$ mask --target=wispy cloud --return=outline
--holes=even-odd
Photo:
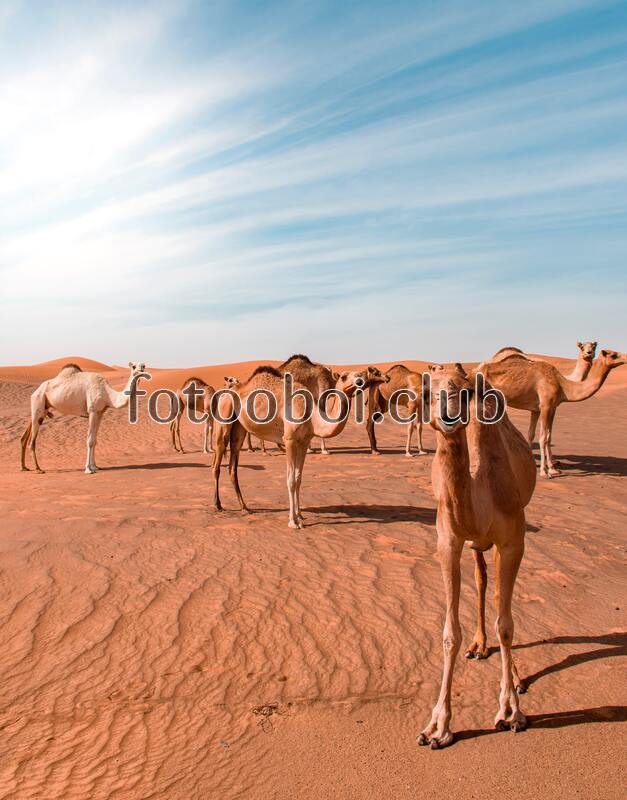
[[[602,308],[616,308],[625,283],[627,188],[627,14],[623,5],[557,0],[520,4],[504,13],[499,2],[396,4],[394,8],[365,4],[207,4],[189,1],[135,5],[53,5],[32,25],[29,3],[13,4],[0,20],[10,47],[0,55],[0,196],[4,362],[41,359],[78,351],[115,362],[137,353],[153,363],[179,363],[280,356],[297,345],[326,360],[409,357],[468,358],[512,341],[534,350],[570,352],[576,338],[597,338],[619,347],[627,331]],[[20,327],[24,337],[18,344],[7,333]]]

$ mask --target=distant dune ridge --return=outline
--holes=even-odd
[[[435,503],[431,492],[432,430],[424,432],[428,456],[404,458],[405,430],[387,419],[377,430],[382,457],[370,457],[366,430],[350,422],[342,436],[328,442],[332,456],[309,455],[301,494],[306,527],[296,534],[286,527],[285,459],[278,451],[242,453],[240,479],[253,516],[241,517],[230,481],[223,481],[224,514],[211,512],[211,456],[201,453],[203,428],[183,420],[187,454],[173,453],[168,427],[150,422],[145,415],[131,428],[126,409],[105,413],[98,441],[100,473],[84,476],[86,420],[58,417],[44,423],[37,448],[45,475],[19,471],[19,446],[33,388],[69,362],[100,372],[119,390],[129,371],[73,355],[31,366],[0,368],[0,581],[3,600],[0,618],[0,798],[206,800],[309,800],[332,797],[342,800],[439,798],[577,796],[618,800],[624,791],[624,670],[627,665],[624,516],[627,505],[627,366],[614,371],[593,399],[560,407],[553,440],[565,475],[539,484],[527,512],[526,550],[515,595],[515,659],[528,688],[523,707],[532,727],[517,736],[492,731],[498,698],[499,655],[479,663],[459,658],[455,679],[454,747],[437,754],[417,747],[415,738],[431,709],[439,687],[444,600],[435,549]],[[193,373],[218,388],[226,374],[246,378],[261,361],[175,369],[151,368],[150,388],[177,388]],[[475,619],[472,557],[464,553],[461,613],[464,646],[472,640]],[[495,649],[492,567],[489,563],[488,642]],[[512,420],[526,430],[528,413],[513,411]],[[564,370],[571,369],[575,359],[548,359]],[[407,360],[410,369],[423,370],[428,361]]]

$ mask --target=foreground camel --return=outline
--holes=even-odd
[[[195,413],[199,416],[206,414],[203,449],[203,453],[213,452],[212,442],[213,428],[213,418],[211,412],[211,400],[215,392],[214,388],[198,377],[191,377],[186,380],[177,393],[179,404],[176,418],[170,424],[170,429],[173,447],[176,451],[184,453],[180,435],[180,425],[182,416],[188,405],[188,397],[185,391],[192,383],[204,393],[195,397]]]
[[[515,408],[529,410],[531,414],[528,441],[533,442],[538,421],[540,421],[540,432],[539,436],[541,460],[540,473],[550,477],[561,474],[553,459],[551,445],[552,428],[557,407],[564,402],[578,402],[593,396],[602,386],[611,370],[627,363],[627,354],[605,349],[600,352],[585,380],[575,382],[562,375],[556,367],[542,360],[531,360],[520,354],[511,354],[499,361],[486,362],[478,367],[491,385],[503,392],[509,405]]]
[[[314,400],[312,417],[304,422],[291,422],[285,418],[284,375],[275,367],[263,366],[257,368],[246,382],[237,388],[237,393],[242,403],[242,413],[237,421],[226,423],[216,422],[217,428],[215,451],[213,462],[214,484],[214,506],[217,511],[222,510],[219,492],[219,482],[221,461],[228,442],[230,449],[229,473],[242,510],[249,513],[240,489],[238,479],[239,453],[247,432],[280,445],[285,444],[287,467],[287,482],[290,507],[288,527],[298,529],[302,528],[303,519],[300,510],[300,489],[305,458],[313,436],[328,438],[338,435],[343,431],[348,419],[351,400],[358,388],[366,388],[377,379],[366,370],[344,372],[339,376],[333,388],[345,394],[345,401],[336,394],[332,394],[326,403],[327,417],[339,421],[325,421]],[[272,420],[262,423],[254,422],[245,412],[247,397],[257,390],[269,391],[276,399],[277,412]],[[219,407],[220,415],[226,419],[233,412],[233,399],[226,394],[220,398]],[[305,403],[303,395],[296,395],[293,404],[294,419],[304,417]],[[264,400],[256,407],[262,417],[265,411]],[[307,388],[295,381],[293,387],[294,391]]]
[[[25,460],[26,448],[29,443],[36,471],[43,473],[38,463],[36,453],[36,442],[39,430],[46,416],[52,417],[54,411],[66,416],[88,417],[87,456],[85,474],[95,473],[98,469],[95,463],[95,449],[98,431],[103,415],[107,408],[121,409],[128,405],[131,394],[136,391],[136,377],[145,371],[145,363],[129,362],[130,372],[128,381],[124,390],[120,392],[113,389],[103,376],[95,372],[85,372],[75,364],[66,364],[57,376],[42,383],[31,395],[31,421],[26,428],[21,438],[21,470],[28,470]]]
[[[495,601],[497,610],[496,631],[500,645],[502,664],[499,707],[495,720],[496,729],[523,730],[526,724],[514,682],[511,652],[514,630],[511,608],[513,589],[524,550],[525,524],[524,509],[532,496],[536,480],[535,462],[529,445],[506,415],[495,424],[482,424],[476,415],[481,409],[487,418],[494,415],[494,397],[477,397],[473,385],[465,374],[454,367],[432,371],[431,424],[436,432],[437,448],[432,469],[432,482],[437,504],[438,551],[444,583],[446,602],[446,619],[443,634],[444,667],[440,693],[428,725],[418,737],[418,743],[436,749],[450,744],[454,740],[450,727],[453,672],[461,641],[461,628],[458,614],[460,594],[460,560],[465,540],[482,556],[482,552],[495,545],[496,590]],[[468,422],[443,420],[439,405],[440,392],[447,391],[449,399],[448,413],[452,418],[465,406],[463,389],[470,393]]]

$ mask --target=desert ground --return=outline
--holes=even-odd
[[[33,388],[69,360],[102,372],[117,389],[125,385],[127,370],[71,357],[35,366],[0,368],[0,573],[2,600],[0,627],[0,797],[73,799],[344,798],[619,798],[625,797],[625,697],[626,659],[627,366],[614,371],[595,398],[559,407],[553,440],[564,474],[553,480],[540,478],[527,514],[527,546],[514,598],[515,658],[529,688],[521,701],[531,727],[520,734],[494,731],[501,669],[488,605],[491,657],[484,661],[458,660],[454,687],[453,746],[437,752],[417,746],[415,736],[427,722],[439,688],[444,607],[441,577],[436,557],[435,510],[430,478],[434,435],[425,433],[429,455],[409,459],[404,456],[405,430],[388,420],[377,428],[383,456],[370,456],[365,429],[351,423],[342,435],[328,442],[332,455],[307,457],[302,492],[306,528],[288,530],[284,456],[277,450],[241,454],[240,484],[254,515],[242,517],[227,476],[222,483],[223,514],[212,511],[210,458],[201,452],[202,428],[183,422],[184,455],[172,452],[168,429],[146,419],[130,427],[126,409],[106,412],[99,434],[97,475],[84,475],[86,420],[57,417],[44,423],[37,447],[44,475],[19,470],[19,449]],[[220,387],[223,374],[246,378],[254,363],[165,370],[153,369],[151,386],[176,388],[192,373]],[[461,610],[466,644],[474,631],[473,559],[465,552]],[[512,412],[513,420],[526,431],[528,413]],[[416,369],[426,362],[404,362]]]

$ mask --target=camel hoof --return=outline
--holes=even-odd
[[[30,469],[26,466],[21,466],[21,471],[30,471]]]
[[[428,451],[422,449],[420,450],[419,450],[417,455],[419,456],[424,455],[428,455]]]
[[[292,529],[302,529],[302,525],[298,522],[291,520],[288,523],[288,527]]]
[[[419,746],[425,746],[429,744],[429,738],[423,733],[422,733],[417,736],[417,742]]]
[[[414,456],[414,454],[406,451],[405,456],[409,458],[413,458]]]
[[[527,721],[525,717],[521,714],[519,718],[511,721],[510,726],[510,730],[515,733],[523,731],[527,728]]]
[[[440,749],[440,746],[438,741],[435,738],[431,740],[430,744],[430,748],[431,750],[435,750]]]
[[[522,683],[517,684],[515,687],[517,694],[525,694],[527,690],[527,685],[521,682]]]
[[[508,722],[504,719],[500,719],[496,721],[495,725],[495,729],[498,731],[506,731],[510,729],[510,726]]]
[[[371,453],[371,455],[376,456],[380,456],[381,454],[382,453],[378,450],[372,450]]]
[[[85,474],[94,474],[97,472],[95,471],[97,470],[93,469],[86,468],[84,471]]]
[[[217,512],[222,512],[223,510],[223,508],[221,504],[215,504],[214,507],[214,511]]]
[[[44,470],[40,468],[36,468],[35,472],[38,474],[45,474],[45,472]]]
[[[244,506],[241,510],[242,514],[245,515],[250,515],[253,513],[248,507]]]

